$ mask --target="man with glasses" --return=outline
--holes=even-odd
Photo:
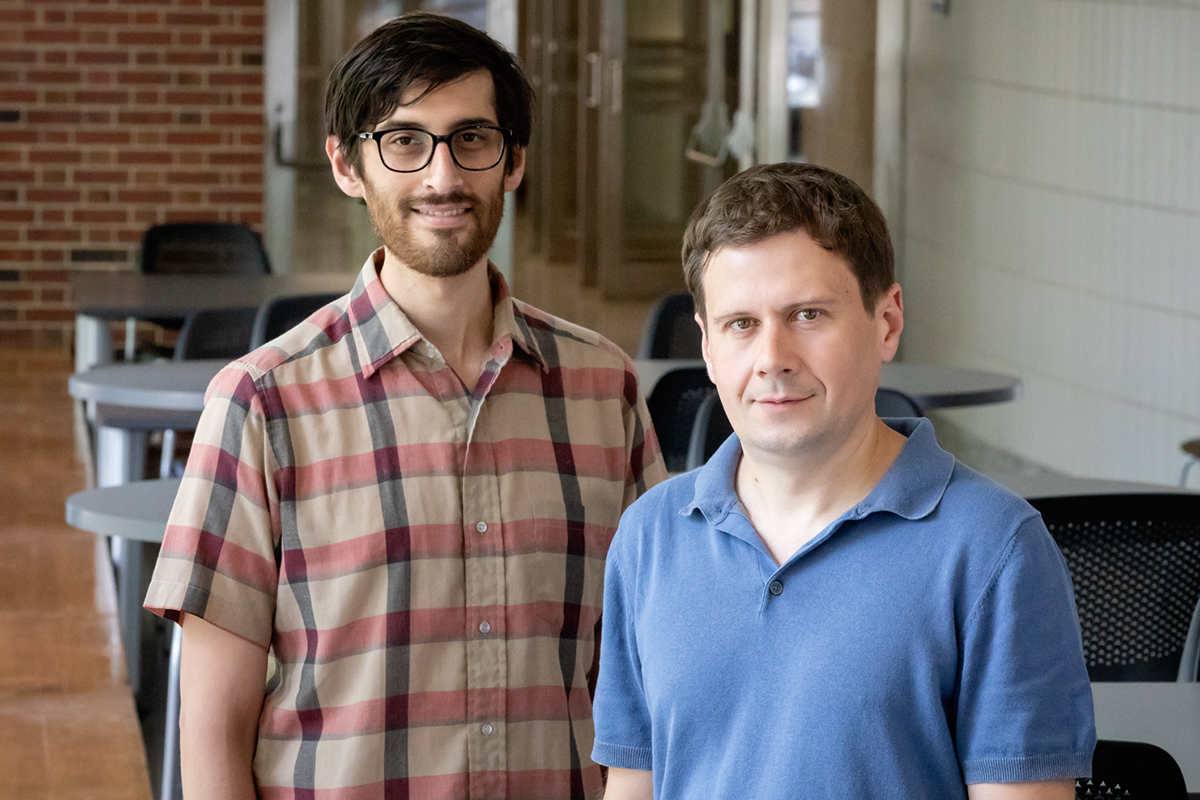
[[[414,13],[389,22],[358,43],[332,71],[326,95],[327,149],[335,181],[348,195],[363,198],[383,246],[367,260],[351,293],[264,347],[229,366],[214,380],[145,606],[183,624],[182,713],[183,782],[190,797],[252,797],[587,798],[602,793],[600,770],[592,761],[591,693],[595,677],[604,559],[622,509],[665,475],[630,359],[604,338],[516,301],[486,255],[502,217],[504,196],[521,182],[530,132],[531,89],[511,55],[484,34],[449,18]]]

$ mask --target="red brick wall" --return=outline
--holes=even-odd
[[[262,91],[263,0],[0,0],[0,341],[40,343],[70,342],[73,317],[68,275],[76,270],[132,270],[141,232],[151,224],[176,220],[242,221],[258,227],[262,218],[264,120]]]

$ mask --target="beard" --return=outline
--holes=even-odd
[[[447,278],[465,274],[483,259],[495,238],[503,215],[504,205],[504,187],[502,182],[496,194],[489,198],[475,197],[459,191],[449,193],[403,198],[393,206],[385,196],[375,193],[368,183],[365,197],[373,229],[384,245],[399,261],[415,271],[432,277]],[[423,205],[455,204],[466,203],[470,205],[474,223],[460,229],[428,229],[420,233],[414,229],[414,208]]]

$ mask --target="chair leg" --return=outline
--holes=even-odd
[[[167,429],[163,431],[162,445],[159,470],[159,478],[166,479],[170,478],[174,460],[176,445],[176,431],[173,429]]]
[[[1189,456],[1182,470],[1180,481],[1180,488],[1187,488],[1187,481],[1190,470],[1197,462],[1197,458]]]
[[[168,678],[167,701],[162,762],[162,777],[160,800],[182,800],[180,769],[179,719],[180,713],[180,670],[182,639],[182,626],[175,623],[172,633]]]
[[[133,363],[136,356],[136,318],[130,317],[126,319],[125,327],[124,350],[124,357],[125,363]]]

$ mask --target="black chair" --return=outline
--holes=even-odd
[[[271,274],[269,263],[260,235],[244,224],[209,222],[180,222],[152,226],[144,232],[138,256],[137,271],[146,274],[210,274],[255,276]]]
[[[1163,749],[1148,743],[1099,740],[1093,756],[1092,778],[1076,780],[1075,798],[1127,798],[1131,800],[1189,800],[1183,774],[1173,757]]]
[[[880,417],[924,417],[923,411],[913,398],[905,393],[898,390],[883,388],[879,388],[876,393],[875,400],[875,414]]]
[[[1091,681],[1196,681],[1200,654],[1200,494],[1127,494],[1029,498],[1029,502],[1041,512],[1047,527],[1063,553],[1071,571],[1088,671]]]
[[[251,349],[255,349],[297,325],[319,309],[341,297],[339,293],[317,293],[313,294],[287,296],[269,299],[260,306],[254,319],[251,340]]]
[[[686,469],[690,470],[703,465],[710,458],[733,431],[715,390],[703,400],[698,410],[687,449]],[[895,390],[880,388],[876,392],[875,405],[876,414],[881,417],[923,417],[921,409],[911,397],[904,393]]]
[[[667,359],[671,358],[698,359],[702,357],[700,328],[694,320],[695,308],[690,294],[673,294],[660,297],[650,310],[637,353],[637,359]]]
[[[683,472],[686,467],[688,451],[695,419],[704,399],[715,390],[704,367],[685,367],[668,371],[659,378],[647,399],[648,408],[669,473]]]
[[[251,307],[200,310],[188,313],[176,342],[173,357],[177,361],[207,359],[235,359],[250,352],[252,332],[258,309]]]

